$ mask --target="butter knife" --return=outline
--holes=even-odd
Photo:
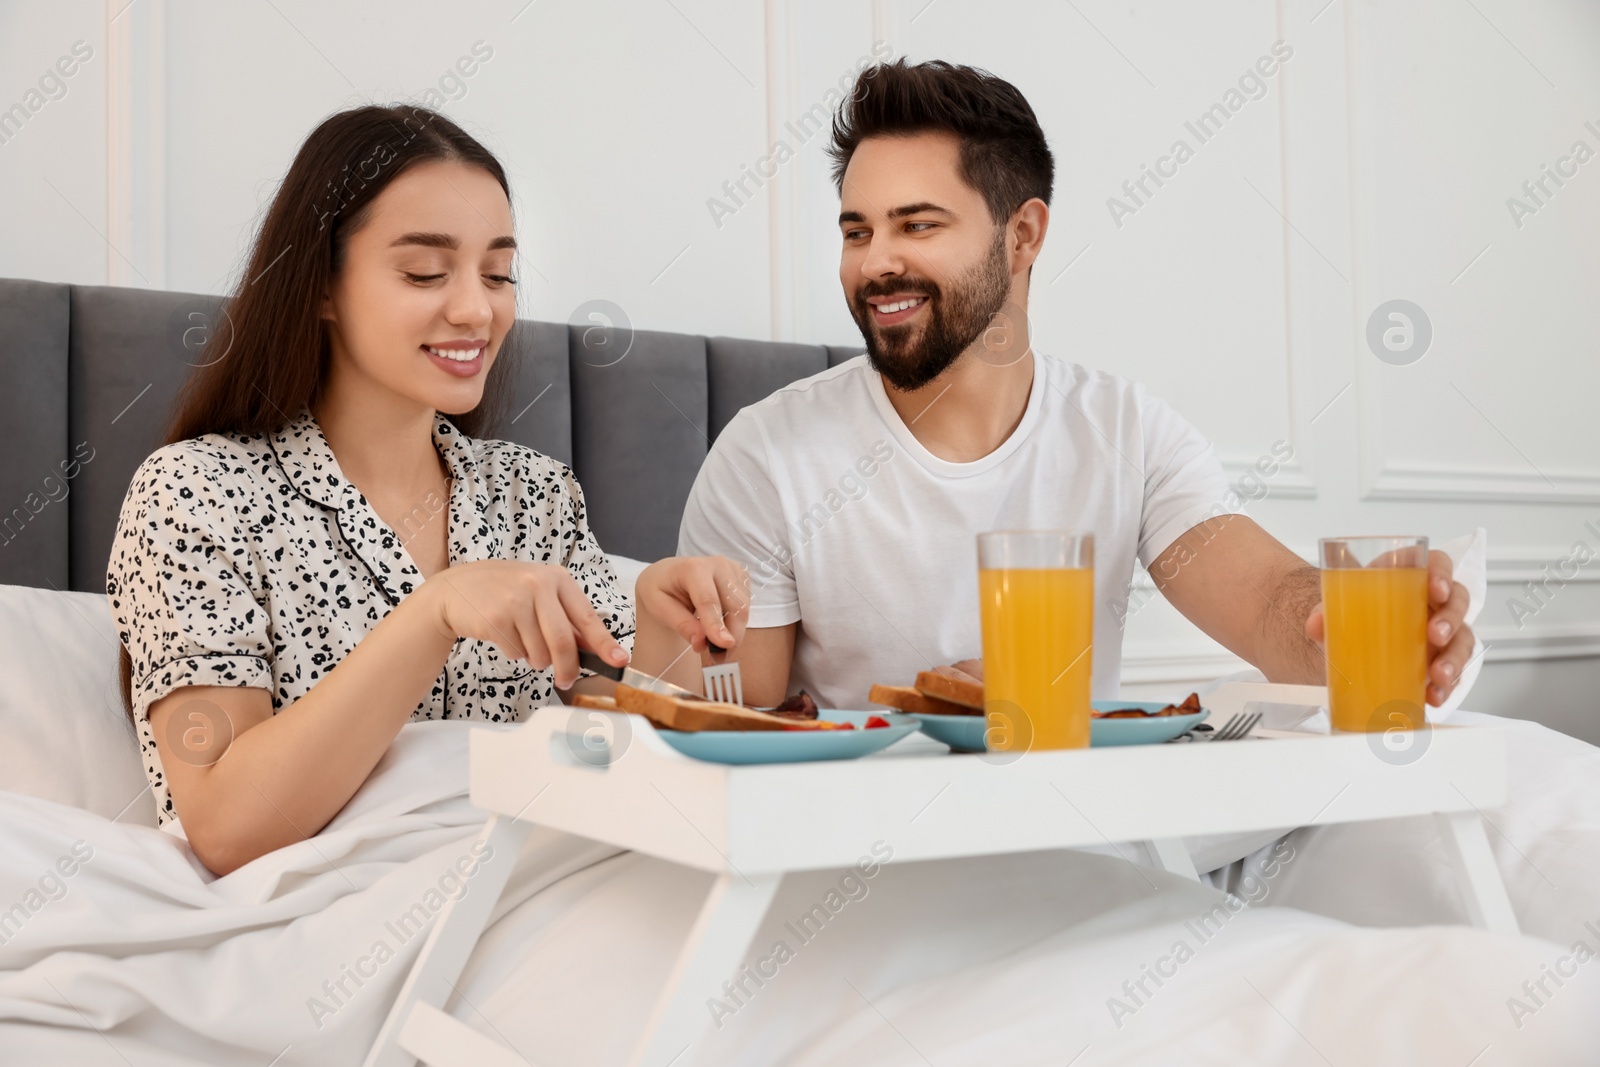
[[[703,699],[700,695],[632,667],[616,667],[604,661],[598,654],[580,649],[578,657],[580,667],[594,672],[598,675],[638,689],[670,696]]]

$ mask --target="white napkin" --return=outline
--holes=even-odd
[[[1451,556],[1454,566],[1454,579],[1466,588],[1470,599],[1464,620],[1470,625],[1478,617],[1486,600],[1487,586],[1487,536],[1485,528],[1480,526],[1472,533],[1458,537],[1437,547]],[[1444,704],[1439,708],[1427,707],[1428,722],[1441,722],[1460,706],[1479,674],[1484,661],[1482,640],[1474,633],[1475,646],[1458,684]]]

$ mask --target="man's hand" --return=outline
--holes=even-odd
[[[651,564],[637,579],[635,593],[636,605],[686,641],[695,652],[703,652],[709,642],[723,649],[734,649],[743,637],[750,607],[749,580],[746,568],[740,563],[719,557],[669,557]]]
[[[1427,703],[1433,706],[1442,706],[1456,686],[1474,650],[1475,638],[1465,619],[1470,596],[1464,586],[1453,580],[1453,562],[1449,555],[1439,550],[1429,552],[1428,590],[1430,617],[1427,629],[1429,656]],[[1319,601],[1308,616],[1305,628],[1307,636],[1321,647],[1325,638],[1325,623],[1323,607]]]
[[[759,707],[781,704],[787,694],[798,623],[747,629],[751,600],[748,572],[743,565],[723,557],[671,558],[651,565],[638,579],[635,596],[639,608],[634,661],[637,668],[694,692],[702,691],[701,665],[709,661],[708,642],[728,652],[727,660],[739,662],[746,702]]]

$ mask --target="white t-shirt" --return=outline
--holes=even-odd
[[[973,463],[949,463],[924,449],[890,403],[879,376],[862,356],[784,388],[739,412],[718,437],[690,492],[680,532],[680,555],[725,555],[748,566],[752,587],[751,627],[775,627],[799,621],[790,689],[805,688],[825,707],[863,708],[872,683],[909,685],[920,670],[981,655],[976,535],[988,530],[1061,528],[1093,531],[1095,542],[1095,626],[1092,691],[1095,698],[1118,697],[1122,631],[1135,555],[1147,566],[1184,532],[1210,516],[1240,510],[1211,445],[1190,423],[1136,382],[1046,356],[1035,356],[1035,376],[1022,422],[1000,448]]]

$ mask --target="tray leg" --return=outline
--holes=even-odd
[[[481,860],[467,892],[446,902],[422,946],[420,953],[364,1063],[365,1067],[415,1067],[417,1056],[400,1043],[415,1004],[438,1009],[446,1002],[514,868],[533,825],[499,814],[489,817],[480,836],[492,849],[487,859]],[[467,1064],[484,1062],[468,1057]]]
[[[1476,811],[1436,812],[1436,819],[1450,855],[1469,916],[1474,926],[1493,932],[1517,935],[1521,931],[1502,878],[1485,833],[1482,820]]]
[[[1194,881],[1199,881],[1199,875],[1181,838],[1148,839],[1145,844],[1155,865],[1167,871]]]
[[[781,881],[782,873],[745,877],[725,871],[716,878],[660,994],[628,1064],[633,1067],[689,1067],[695,1057],[685,1054],[713,1021],[705,1002],[712,996],[722,997],[722,984],[733,977]]]
[[[530,1067],[529,1061],[517,1053],[441,1010],[422,1001],[416,1001],[413,1005],[399,1038],[401,1045],[413,1056],[430,1065],[460,1065],[474,1067]]]

